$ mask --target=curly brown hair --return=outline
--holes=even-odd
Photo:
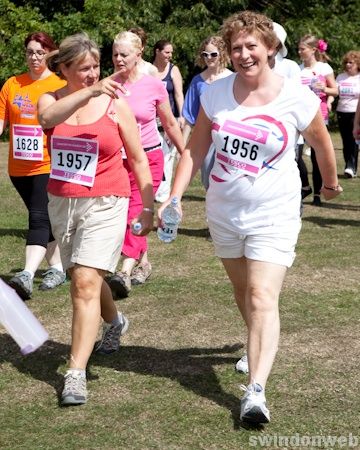
[[[343,56],[342,63],[342,67],[345,72],[346,70],[346,63],[350,61],[355,61],[353,62],[357,65],[358,71],[359,73],[360,69],[360,51],[350,50]]]
[[[271,19],[262,14],[247,10],[234,14],[225,20],[221,28],[221,34],[227,48],[229,54],[231,54],[231,40],[234,33],[244,32],[248,34],[256,34],[267,47],[275,49],[278,43],[278,39],[273,29],[273,23]]]
[[[196,65],[203,69],[207,67],[207,66],[202,55],[207,45],[211,44],[216,47],[219,53],[219,66],[223,69],[228,65],[230,61],[225,43],[221,36],[214,35],[209,37],[202,41],[198,49],[198,52],[195,61]]]

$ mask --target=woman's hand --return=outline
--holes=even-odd
[[[343,192],[343,188],[339,185],[335,186],[329,186],[323,185],[321,189],[321,192],[326,200],[331,200],[339,195]]]
[[[157,211],[157,226],[160,227],[162,226],[162,215],[164,210],[171,202],[172,196],[170,196],[166,201],[161,204]],[[179,201],[177,205],[177,209],[180,214],[181,218],[181,220],[183,215],[181,201]]]
[[[119,98],[119,94],[115,91],[120,90],[124,94],[126,94],[126,90],[123,85],[115,80],[118,76],[119,72],[115,72],[115,73],[107,77],[100,80],[91,87],[92,92],[94,97],[101,96],[99,95],[105,94],[113,98]]]
[[[149,208],[144,208],[140,214],[132,220],[131,225],[132,230],[134,230],[134,228],[133,228],[136,223],[140,223],[141,227],[139,231],[133,231],[133,235],[143,236],[147,235],[149,232],[153,230],[154,224],[154,211]]]

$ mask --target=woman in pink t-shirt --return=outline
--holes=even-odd
[[[160,79],[141,73],[138,67],[138,63],[141,59],[142,49],[141,39],[135,34],[129,31],[120,33],[114,38],[113,49],[113,62],[115,70],[118,74],[116,80],[122,84],[125,93],[118,93],[126,99],[136,118],[142,144],[148,158],[153,180],[154,193],[156,192],[163,178],[164,162],[160,138],[156,123],[156,117],[158,116],[164,129],[181,155],[184,147],[184,143],[179,125],[171,110],[167,91],[163,83]],[[114,295],[121,298],[128,296],[132,285],[143,284],[149,277],[151,273],[151,265],[148,259],[148,245],[146,236],[138,236],[131,231],[131,224],[133,219],[143,207],[141,197],[130,167],[127,165],[126,154],[124,154],[124,165],[128,170],[130,179],[131,189],[127,228],[122,251],[122,269],[112,276],[108,281]]]

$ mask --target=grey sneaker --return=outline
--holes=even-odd
[[[146,281],[150,276],[152,272],[152,268],[150,263],[145,263],[147,264],[140,264],[136,266],[132,272],[131,277],[131,284],[133,285],[137,285],[144,284]]]
[[[119,272],[108,278],[106,280],[110,287],[112,291],[114,298],[126,298],[131,290],[131,281],[130,277],[127,273],[123,272]]]
[[[249,371],[247,354],[245,353],[237,362],[235,366],[236,371],[241,373],[248,374]]]
[[[254,424],[266,423],[270,422],[270,415],[269,411],[266,406],[266,402],[264,390],[260,385],[256,383],[252,383],[246,387],[242,385],[240,386],[245,392],[245,393],[241,400],[240,407],[241,405],[240,419],[241,421],[248,422]]]
[[[87,399],[86,378],[77,371],[72,370],[68,370],[64,378],[64,386],[61,399],[61,404],[65,406],[72,405],[78,405],[86,403]]]
[[[28,272],[22,271],[15,274],[15,276],[10,279],[8,283],[17,293],[23,300],[27,300],[31,298],[32,293],[33,289],[33,280]]]
[[[61,271],[54,268],[50,268],[44,273],[43,274],[44,277],[42,282],[40,286],[39,287],[40,290],[47,290],[52,289],[64,283],[66,279],[66,273]]]
[[[120,346],[120,337],[125,334],[128,329],[129,325],[129,321],[122,313],[118,313],[120,323],[117,327],[110,324],[104,322],[103,327],[103,333],[101,339],[95,348],[95,353],[102,354],[109,354],[118,351]]]

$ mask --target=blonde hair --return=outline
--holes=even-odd
[[[205,50],[206,46],[210,44],[217,48],[217,50],[219,53],[219,66],[223,69],[228,65],[230,61],[225,43],[221,36],[211,36],[202,41],[199,47],[197,56],[195,62],[200,68],[206,68],[207,66],[202,55]]]
[[[307,34],[300,38],[299,45],[304,45],[313,49],[315,49],[314,56],[317,61],[324,62],[330,61],[331,59],[326,53],[325,51],[321,52],[318,47],[319,45],[319,39],[313,35],[309,34]]]
[[[96,43],[90,39],[87,33],[79,33],[66,37],[60,44],[59,49],[48,54],[46,60],[47,65],[50,70],[60,75],[60,77],[64,78],[60,69],[60,65],[63,64],[67,67],[74,63],[81,61],[89,54],[98,62],[100,61],[100,50]]]
[[[143,48],[142,42],[140,37],[136,34],[132,32],[128,31],[124,31],[119,33],[115,36],[113,43],[113,45],[118,45],[121,41],[125,41],[129,43],[133,48],[141,53]]]
[[[221,28],[221,34],[230,55],[231,53],[231,40],[234,33],[244,32],[248,34],[256,34],[265,45],[269,48],[273,48],[275,49],[278,44],[278,39],[273,29],[273,22],[266,15],[247,10],[234,14],[225,20]]]
[[[356,65],[357,65],[358,71],[359,73],[360,69],[360,51],[350,50],[343,56],[342,61],[342,67],[346,72],[346,63],[352,60],[353,60]]]

